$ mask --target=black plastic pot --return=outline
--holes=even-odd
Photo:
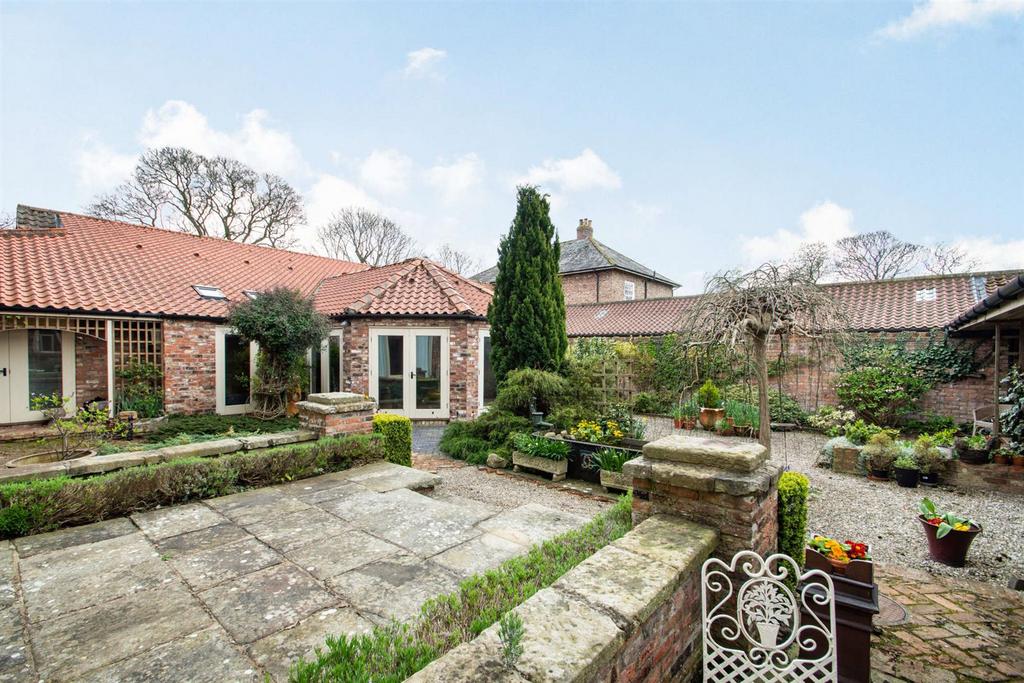
[[[925,486],[934,486],[938,485],[940,480],[940,476],[938,472],[932,472],[924,473],[922,472],[920,476],[920,483]]]
[[[918,484],[920,476],[920,471],[916,469],[910,469],[897,467],[893,469],[894,477],[898,485],[902,487],[912,488],[916,488]]]
[[[889,479],[890,475],[889,470],[878,470],[874,469],[869,466],[868,471],[868,478],[873,480],[880,481],[885,481]]]

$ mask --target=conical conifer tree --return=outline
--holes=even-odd
[[[564,297],[559,275],[560,247],[555,229],[549,217],[549,201],[534,186],[517,187],[517,210],[508,234],[503,237],[499,246],[498,271],[488,317],[491,326],[492,364],[497,379],[500,383],[512,369],[529,368],[557,371],[561,365],[567,351],[566,316]]]

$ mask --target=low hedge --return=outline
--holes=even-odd
[[[272,433],[297,429],[299,425],[298,417],[282,417],[266,420],[249,415],[225,415],[209,414],[187,415],[177,414],[168,416],[156,425],[154,431],[146,435],[149,442],[159,442],[174,438],[180,434],[199,435],[223,435],[229,433],[241,434],[246,433]]]
[[[455,592],[429,600],[422,606],[420,614],[411,624],[396,624],[376,628],[364,635],[329,637],[311,661],[301,660],[292,667],[290,679],[293,683],[333,682],[340,683],[397,683],[404,680],[450,650],[474,638],[497,621],[506,612],[521,604],[609,543],[621,537],[631,529],[631,497],[623,496],[615,506],[599,515],[581,529],[568,532],[534,547],[525,555],[508,560],[497,568],[464,580]]]
[[[381,436],[384,452],[384,459],[390,462],[408,467],[412,467],[412,424],[410,418],[398,415],[383,413],[378,413],[373,416],[373,432]]]
[[[780,552],[790,556],[801,566],[803,566],[807,527],[809,482],[806,476],[798,472],[787,471],[781,475],[778,486],[778,548]]]
[[[533,427],[529,420],[509,412],[497,409],[493,407],[475,420],[450,422],[445,429],[439,444],[441,452],[458,459],[464,460],[472,464],[483,464],[490,452],[497,452],[509,456],[509,439],[513,434],[530,432]]]
[[[213,458],[190,458],[152,465],[133,467],[90,478],[61,477],[0,485],[0,538],[7,539],[105,520],[155,508],[234,493],[241,490],[320,475],[384,458],[382,439],[374,434],[326,438],[313,443],[298,444],[263,450],[233,453]]]

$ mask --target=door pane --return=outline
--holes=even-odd
[[[441,337],[437,335],[416,335],[416,408],[432,410],[441,408]]]
[[[331,335],[328,340],[329,364],[329,392],[337,392],[341,391],[341,372],[340,337],[336,335]]]
[[[320,393],[324,391],[322,384],[322,376],[321,372],[322,366],[322,361],[321,352],[319,347],[314,347],[310,355],[310,374],[309,393]]]
[[[224,337],[225,367],[225,393],[224,402],[226,406],[243,405],[249,402],[250,364],[250,345],[238,335],[226,334]]]
[[[31,406],[31,398],[41,396],[49,396],[54,394],[63,397],[62,376],[62,365],[61,332],[52,330],[28,330],[28,384],[29,388],[28,405]]]
[[[488,406],[493,402],[496,397],[496,379],[491,362],[491,340],[490,336],[483,337],[482,359],[483,365],[483,405]]]
[[[403,392],[403,380],[404,376],[403,363],[404,337],[400,335],[379,335],[378,340],[378,392],[379,408],[399,410],[404,409]]]

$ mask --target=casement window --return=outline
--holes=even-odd
[[[492,404],[496,397],[497,387],[496,377],[491,362],[491,339],[489,330],[480,330],[478,344],[478,387],[479,405],[482,410]]]
[[[624,284],[623,296],[624,300],[634,300],[636,291],[635,282],[626,280]]]
[[[251,380],[255,370],[257,352],[258,348],[255,342],[247,343],[231,327],[217,327],[215,336],[216,374],[215,388],[216,392],[216,411],[220,414],[240,414],[248,412],[251,408],[250,398]]]

